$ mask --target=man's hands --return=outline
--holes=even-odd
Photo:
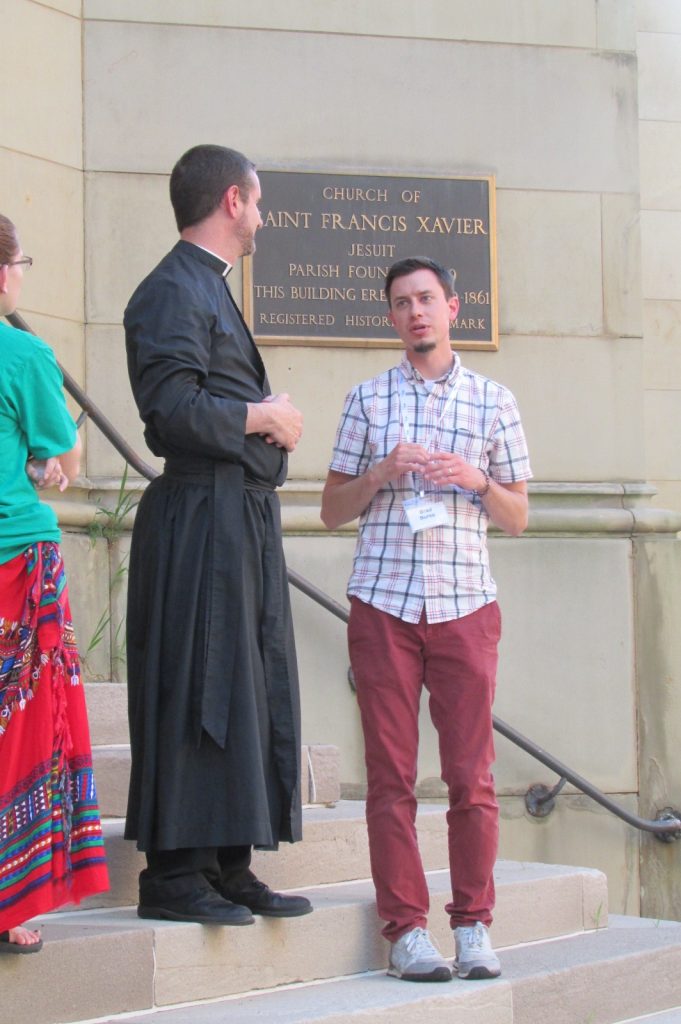
[[[477,491],[484,488],[486,481],[485,473],[479,468],[468,463],[459,456],[449,452],[437,452],[430,454],[427,466],[420,471],[424,478],[441,487],[453,486],[470,491]]]
[[[246,433],[259,433],[269,444],[274,444],[289,452],[293,452],[302,434],[303,415],[291,402],[288,393],[282,393],[268,397],[261,403],[247,403]]]
[[[483,488],[485,484],[485,475],[481,469],[468,463],[459,456],[449,452],[428,452],[421,445],[410,443],[400,443],[380,462],[373,469],[382,485],[395,481],[405,473],[414,472],[436,485],[445,488],[454,485],[464,490],[475,491]]]
[[[38,489],[45,489],[57,486],[60,492],[65,491],[69,484],[69,479],[63,471],[58,457],[51,457],[45,460],[33,459],[29,460],[26,465],[26,473]]]
[[[373,467],[372,471],[375,475],[377,483],[381,486],[394,481],[406,473],[415,472],[425,475],[424,471],[432,456],[420,445],[413,443],[399,442],[387,456]]]

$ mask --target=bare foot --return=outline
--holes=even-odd
[[[21,925],[17,927],[9,930],[9,942],[21,945],[32,945],[40,942],[40,931],[31,931]]]

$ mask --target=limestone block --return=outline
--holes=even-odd
[[[93,762],[99,805],[102,816],[109,817],[125,817],[127,804],[130,770],[130,751],[128,746],[101,746],[93,748]]]
[[[679,446],[679,418],[681,414],[681,389],[647,391],[644,396],[644,401],[648,458],[648,470],[653,479],[677,481],[681,478],[681,446]]]
[[[81,172],[77,169],[0,148],[0,179],[3,183],[3,209],[16,225],[24,251],[34,259],[34,267],[25,275],[19,310],[30,324],[35,312],[80,323],[83,319],[83,250],[82,235],[83,209]],[[39,5],[25,5],[40,11]]]
[[[495,537],[491,542],[491,558],[504,622],[495,710],[497,715],[606,791],[625,792],[637,789],[635,687],[632,657],[632,586],[629,562],[630,547],[626,541],[527,538],[518,542]],[[498,735],[495,773],[499,793],[524,792],[530,784],[540,781],[551,783],[552,773]],[[429,760],[422,758],[419,776],[438,777],[437,751],[432,728],[424,723],[421,744],[428,737]]]
[[[488,0],[453,5],[449,0],[421,0],[417,10],[409,4],[392,4],[387,0],[375,0],[369,5],[348,5],[342,0],[327,0],[323,7],[313,0],[300,0],[294,5],[282,8],[265,0],[255,0],[246,8],[234,0],[224,0],[217,6],[209,0],[194,0],[191,20],[194,25],[270,29],[275,30],[399,36],[423,38],[566,45],[591,48],[604,44],[599,37],[609,28],[609,10],[599,17],[597,38],[593,0],[573,0],[569,12],[558,5],[547,5],[538,0],[516,0],[511,8],[506,0]],[[140,20],[181,25],[187,21],[187,12],[182,0],[147,0],[142,18],[139,6],[132,0],[85,0],[84,10],[86,18],[128,21]]]
[[[301,793],[301,800],[304,807],[311,802],[310,797],[309,770],[308,750],[307,745],[303,744],[301,748],[300,789]]]
[[[679,247],[681,243],[681,212],[673,211],[641,211],[642,266],[643,270],[642,277],[643,295],[645,299],[672,300],[681,299],[681,269],[678,258]]]
[[[601,928],[607,924],[607,882],[603,872],[566,867],[561,871],[560,867],[535,864],[515,863],[502,860],[495,866],[495,883],[505,882],[500,887],[493,932],[493,941],[497,948],[510,945],[514,939],[515,922],[525,918],[528,930],[539,939],[595,929],[596,925],[592,920],[583,921],[585,887],[590,886],[599,897],[605,913],[600,921]]]
[[[315,744],[307,747],[310,803],[327,804],[332,804],[340,800],[340,757],[338,747],[330,744],[323,745]]]
[[[111,653],[109,619],[109,566],[107,544],[102,540],[91,540],[86,534],[66,531],[61,535],[75,629],[85,680],[109,680],[111,676]]]
[[[607,792],[630,792],[638,789],[636,722],[636,688],[634,670],[633,603],[630,542],[626,539],[522,538],[518,541],[499,537],[490,541],[491,557],[504,622],[495,708],[496,714]],[[503,738],[497,737],[496,775],[499,792],[523,792],[532,782],[551,782],[551,773]]]
[[[600,201],[597,195],[502,190],[498,194],[498,251],[500,328],[503,333],[530,334],[599,335],[603,329],[603,279],[600,227],[601,216]]]
[[[81,0],[43,0],[45,6],[75,17],[80,17],[82,12],[82,4]]]
[[[364,778],[363,744],[356,699],[348,684],[347,673],[349,665],[345,625],[316,604],[307,596],[291,587],[291,595],[301,684],[302,734],[316,743],[336,745],[340,752],[340,778],[345,782]],[[340,603],[347,606],[344,594],[354,546],[353,538],[320,536],[285,537],[285,553],[289,566],[314,583]]]
[[[182,151],[202,138],[215,138],[214,97],[230,95],[234,81],[249,80],[248,116],[232,116],[231,139],[262,166],[357,167],[441,174],[495,171],[505,187],[630,192],[637,189],[636,66],[632,55],[612,55],[569,47],[504,46],[403,37],[354,36],[334,34],[90,21],[85,23],[85,169],[166,174]],[[466,96],[458,108],[456,130],[438,133],[437,147],[423,146],[422,131],[409,142],[385,115],[385,90],[390,86],[376,70],[408,66],[421,88],[400,93],[400,111],[405,123],[423,121],[422,95]],[[577,140],[577,159],[565,159],[565,139]],[[594,7],[590,8],[592,46],[597,40]],[[300,90],[301,79],[324,87]],[[549,11],[556,5],[534,4],[532,11]],[[289,75],[291,65],[299,68],[299,76]],[[380,21],[382,29],[393,20],[391,16]],[[569,22],[564,10],[560,22]]]
[[[94,1017],[103,1018],[152,1008],[154,966],[153,933],[121,927],[115,932],[99,923],[88,924],[80,915],[77,927],[68,930],[64,925],[64,915],[45,916],[40,922],[45,944],[40,954],[40,973],[36,973],[31,957],[19,956],[12,958],[17,962],[4,964],[3,995],[3,1016],[6,1021],[20,1021],[25,1014],[29,998],[31,1024],[52,1024],[56,1021],[78,1021]]]
[[[624,480],[645,479],[646,473],[641,399],[642,343],[640,339],[594,339],[567,337],[514,337],[501,340],[500,350],[493,356],[483,353],[465,353],[465,365],[509,386],[516,396],[528,442],[534,479],[547,481]]]
[[[639,126],[641,189],[641,205],[644,209],[673,210],[681,210],[681,124],[677,122],[665,122],[641,121]]]
[[[168,193],[168,175],[132,175],[87,173],[85,177],[85,250],[88,269],[86,301],[87,319],[90,324],[122,324],[124,310],[134,289],[176,242],[177,232]]]
[[[13,101],[3,104],[3,143],[23,153],[31,154],[54,163],[79,169],[82,159],[82,100],[80,11],[75,0],[59,6],[16,1],[3,4],[3,40],[8,43],[0,72],[0,88],[5,96],[11,96]],[[49,204],[50,216],[38,221],[42,231],[57,231],[54,196],[60,193],[53,187],[42,200]],[[73,237],[75,223],[70,224],[71,231],[60,235],[60,244]],[[7,200],[3,194],[3,211]]]
[[[681,33],[681,10],[675,0],[638,0],[637,7],[637,25],[639,33]]]
[[[143,428],[131,392],[127,372],[123,334],[122,328],[101,325],[88,327],[86,331],[87,374],[87,390],[93,399],[138,454],[150,465],[162,466],[161,460],[155,459],[148,450],[143,438]],[[88,448],[87,474],[93,479],[99,476],[120,478],[124,468],[124,459],[111,445],[92,422],[87,423]],[[135,473],[130,470],[129,475],[131,479],[135,477]]]
[[[560,795],[550,816],[542,819],[532,818],[527,812],[522,798],[501,797],[500,802],[500,857],[515,860],[536,860],[548,864],[580,863],[604,873],[608,883],[606,896],[598,886],[595,891],[587,885],[584,890],[584,928],[599,928],[606,924],[608,913],[640,914],[639,889],[639,835],[635,830],[583,795],[566,796]],[[617,798],[630,812],[638,813],[636,796],[621,793]]]
[[[155,922],[156,980],[156,1001],[160,1006],[200,998],[204,999],[307,980],[385,969],[387,962],[387,946],[380,936],[375,910],[373,885],[369,880],[337,886],[326,886],[310,892],[316,911],[307,918],[282,921],[258,920],[253,927],[241,929],[237,938],[231,929],[212,929]],[[494,929],[495,942],[505,945],[526,942],[538,937],[559,936],[566,930],[582,931],[582,870],[500,862],[495,869],[498,898]],[[447,915],[442,912],[452,893],[448,869],[428,875],[432,912],[428,924],[446,956],[451,954],[451,932]],[[123,920],[124,910],[110,913],[111,925]],[[301,943],[307,955],[301,962]],[[355,1012],[355,998],[350,1009]],[[148,928],[148,922],[137,927]]]
[[[358,349],[344,350],[263,346],[261,351],[273,392],[285,391],[302,411],[304,418],[303,436],[290,461],[290,473],[299,479],[325,479],[332,451],[335,434],[346,394],[353,385],[369,378],[398,363],[401,357],[400,342],[396,339],[396,348],[388,350],[367,351]]]
[[[112,541],[110,551],[112,584],[111,589],[111,626],[112,648],[112,678],[122,683],[127,681],[126,635],[127,591],[131,534],[125,533]],[[134,497],[130,500],[137,502],[139,497]]]
[[[681,389],[681,301],[671,301],[649,300],[644,304],[644,327],[645,335],[644,358],[645,386],[649,389]]]
[[[300,981],[301,975],[301,950],[305,950],[303,961],[306,975],[316,978],[355,973],[384,966],[386,957],[384,941],[377,926],[375,907],[367,891],[364,902],[336,899],[333,909],[334,933],[343,935],[344,943],[328,942],[328,906],[322,910],[322,904],[327,902],[324,892],[317,896],[315,912],[308,916],[280,921],[256,921],[255,926],[238,929],[238,938],[234,935],[235,929],[211,928],[190,925],[182,929],[162,925],[155,929],[156,970],[155,979],[155,1002],[159,1007],[197,999],[205,999]]]
[[[81,387],[85,377],[84,328],[81,322],[75,323],[67,319],[61,319],[34,312],[21,312],[32,331],[36,334],[54,350],[56,358]],[[79,405],[68,396],[67,401],[71,413],[76,420],[82,410]]]
[[[108,819],[103,824],[107,865],[109,874],[110,888],[108,892],[91,897],[82,905],[82,909],[119,906],[128,907],[135,905],[139,898],[138,878],[140,871],[146,867],[146,860],[144,854],[137,850],[135,842],[123,839],[125,821],[120,819]]]
[[[657,492],[653,499],[653,503],[656,507],[681,511],[681,481],[662,481],[654,479],[650,481],[655,487]]]
[[[636,33],[637,25],[637,5],[636,0],[623,3],[619,0],[599,0],[596,13],[597,18],[598,48],[635,52],[637,43],[637,37]]]
[[[604,322],[606,333],[615,336],[638,336],[642,335],[641,262],[641,251],[639,221],[639,197],[633,194],[624,196],[606,195],[602,197],[603,292],[604,312]]]
[[[594,869],[584,872],[582,879],[582,927],[586,930],[604,928],[608,927],[609,909],[609,896],[607,879],[603,872]]]
[[[664,32],[639,32],[638,43],[639,116],[641,120],[677,122],[681,120],[681,64],[679,60],[679,43],[677,34]]]
[[[637,597],[637,631],[636,635],[640,693],[641,803],[646,816],[654,817],[656,812],[666,807],[681,809],[681,781],[677,755],[681,734],[681,635],[678,630],[681,611],[681,540],[663,542],[651,538],[635,542]],[[681,846],[679,842],[664,844],[653,841],[648,843],[642,868],[643,906],[646,914],[681,919],[681,887],[680,883]]]
[[[91,739],[92,745],[129,744],[129,735],[127,713],[127,688],[123,683],[100,682],[86,684],[86,698]]]

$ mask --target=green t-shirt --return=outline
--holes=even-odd
[[[36,489],[25,472],[28,455],[43,459],[69,452],[76,443],[76,426],[67,408],[63,391],[63,378],[50,347],[32,335],[0,322],[0,492],[0,564],[10,560],[36,541],[59,541],[61,537],[56,514],[50,506],[40,501]]]

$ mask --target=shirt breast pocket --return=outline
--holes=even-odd
[[[489,461],[487,437],[480,433],[463,428],[456,428],[453,432],[451,440],[453,453],[459,456],[469,464],[479,467],[486,468]]]

